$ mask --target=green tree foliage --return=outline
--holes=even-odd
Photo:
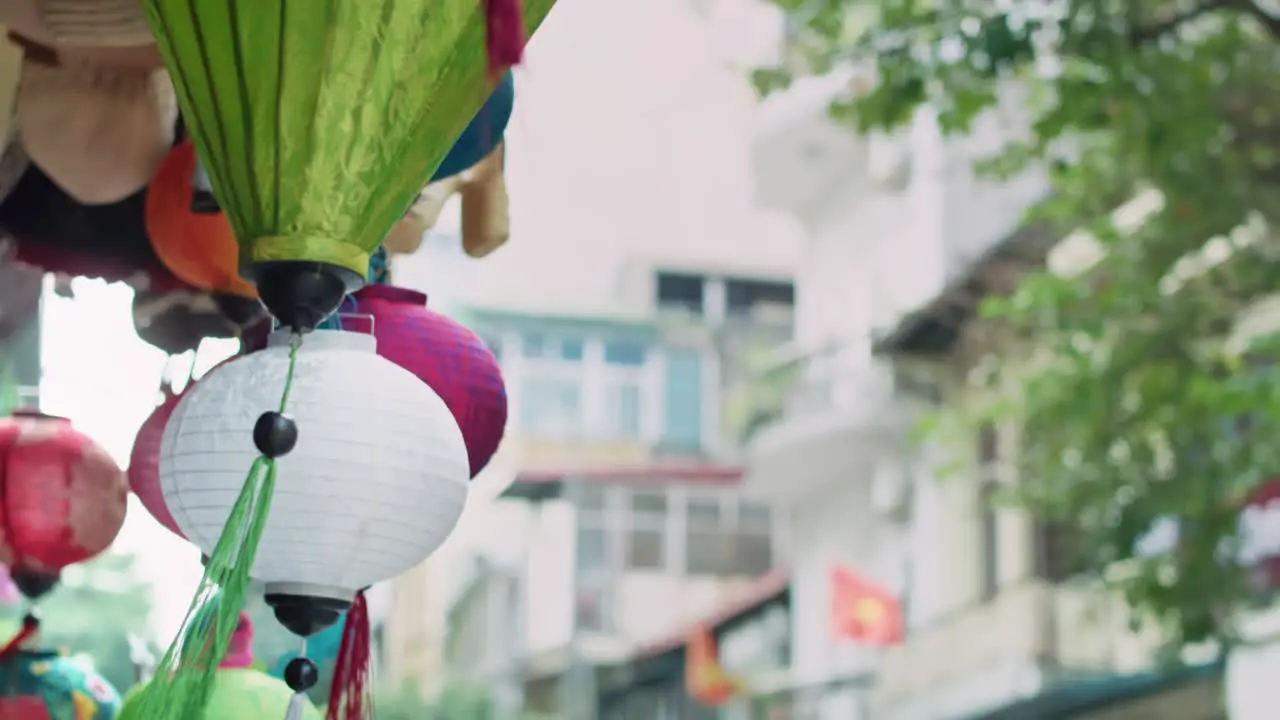
[[[1248,352],[1221,342],[1241,310],[1280,285],[1280,255],[1270,231],[1280,210],[1280,19],[1255,0],[774,0],[794,21],[793,51],[783,66],[758,70],[755,79],[764,92],[784,87],[798,74],[822,73],[845,62],[875,69],[870,90],[834,101],[833,115],[864,131],[900,128],[927,104],[945,132],[964,134],[1009,84],[1025,90],[1030,133],[1012,140],[984,169],[998,176],[1037,166],[1050,172],[1054,194],[1035,213],[1063,233],[1081,228],[1095,234],[1104,252],[1102,262],[1084,278],[1033,273],[1012,296],[991,302],[988,311],[1023,350],[993,360],[996,400],[988,412],[1023,426],[1019,499],[1041,514],[1068,518],[1082,530],[1081,560],[1097,568],[1127,560],[1113,579],[1133,604],[1161,623],[1176,643],[1230,635],[1224,610],[1247,596],[1245,573],[1230,560],[1242,502],[1261,482],[1280,471],[1280,372],[1259,360],[1274,359],[1275,342],[1259,337]],[[1137,229],[1121,233],[1110,219],[1113,209],[1139,188],[1154,189],[1160,207]],[[1175,518],[1181,527],[1178,551],[1157,558],[1135,557],[1138,542],[1158,518]]]
[[[90,562],[69,568],[63,574],[63,582],[38,605],[42,622],[40,640],[42,646],[92,657],[95,669],[124,694],[134,683],[135,679],[129,637],[148,637],[150,633],[151,596],[149,586],[133,573],[134,558],[126,554],[109,552]],[[20,626],[23,607],[11,607],[0,611],[0,623],[13,632]]]

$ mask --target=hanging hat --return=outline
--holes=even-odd
[[[463,249],[471,258],[483,258],[506,243],[510,236],[509,203],[503,170],[504,148],[500,144],[487,158],[473,168],[465,180],[461,190],[462,219],[461,228]]]
[[[142,4],[139,0],[36,0],[36,9],[44,26],[50,31],[55,44],[77,47],[129,47],[154,45],[154,37],[143,15]]]
[[[16,105],[18,136],[29,157],[60,187],[80,203],[93,205],[117,202],[143,188],[172,144],[177,108],[172,86],[164,71],[142,71],[83,64],[47,64],[28,58],[23,64]]]

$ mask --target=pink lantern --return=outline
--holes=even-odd
[[[16,580],[18,572],[36,572],[54,576],[66,566],[87,560],[108,549],[123,525],[128,500],[124,474],[100,444],[76,430],[68,420],[32,412],[22,412],[0,420],[0,503],[3,507],[3,521],[0,525],[0,561],[9,566]]]
[[[160,480],[159,463],[161,443],[166,423],[181,399],[182,393],[166,392],[164,402],[156,408],[139,429],[131,453],[127,475],[130,488],[156,521],[179,537],[184,537],[164,501]]]
[[[429,386],[443,399],[458,423],[468,449],[472,477],[479,473],[496,452],[504,433],[507,416],[507,399],[500,367],[492,352],[476,334],[461,324],[427,307],[427,296],[420,292],[388,285],[367,285],[352,296],[357,305],[356,314],[372,316],[378,354],[411,372]],[[344,324],[351,325],[359,322],[344,319]]]

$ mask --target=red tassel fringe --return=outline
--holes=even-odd
[[[364,591],[360,591],[355,597],[352,607],[347,614],[340,648],[337,656],[327,711],[326,720],[371,720],[373,716],[372,686],[371,677],[370,621]]]
[[[486,41],[490,70],[494,77],[499,76],[509,68],[521,62],[526,38],[524,30],[521,0],[483,0],[485,4],[487,31]]]

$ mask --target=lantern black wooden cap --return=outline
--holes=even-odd
[[[364,278],[350,269],[332,264],[307,261],[273,261],[253,264],[243,268],[242,274],[257,285],[259,296],[269,312],[284,326],[299,332],[311,332],[323,321],[338,310],[346,295],[364,286]]]

